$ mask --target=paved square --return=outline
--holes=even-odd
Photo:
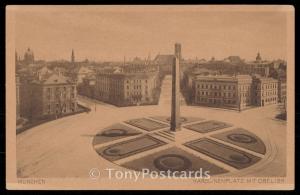
[[[207,121],[194,124],[183,126],[184,127],[191,130],[201,133],[206,133],[217,130],[233,126],[231,125],[223,122],[212,120],[208,121]]]
[[[138,153],[158,147],[166,144],[166,143],[151,136],[147,135],[125,141],[114,144],[97,149],[96,148],[97,153],[106,159],[112,161],[118,160]]]
[[[107,142],[108,142],[126,137],[130,136],[134,136],[142,133],[139,131],[122,124],[114,124],[102,130],[98,133],[96,135],[93,141],[93,145],[101,144]]]
[[[202,118],[192,117],[180,117],[181,122],[182,124],[189,123],[197,121],[201,121],[205,119]],[[171,118],[167,116],[153,116],[155,117],[151,117],[151,118],[161,121],[168,123],[170,123],[170,120]]]
[[[216,138],[223,141],[228,142],[235,145],[242,147],[247,149],[261,154],[265,154],[266,153],[266,149],[265,145],[261,139],[252,133],[244,129],[240,128],[236,128],[236,129],[212,135],[212,137]]]
[[[177,171],[181,172],[182,171],[187,172],[198,171],[202,168],[202,172],[209,171],[209,175],[219,174],[228,172],[228,171],[196,156],[176,147],[172,147],[138,159],[122,164],[122,166],[131,169],[139,171],[143,169],[148,169],[151,171],[166,171],[170,170],[172,172]]]
[[[125,122],[136,127],[143,129],[147,131],[151,131],[160,129],[168,127],[169,125],[155,121],[145,118],[140,118],[138,119],[134,119],[126,121]]]
[[[185,144],[184,145],[199,152],[203,153],[211,157],[221,161],[229,165],[238,169],[242,169],[250,166],[254,164],[260,160],[261,158],[239,150],[234,148],[214,141],[206,138],[202,138],[197,140],[189,142]]]

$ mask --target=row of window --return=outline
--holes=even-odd
[[[209,96],[207,95],[211,96],[214,95],[216,97],[222,97],[222,93],[220,92],[212,92],[202,91],[198,91],[197,95],[200,96],[200,95],[204,95]],[[234,93],[223,93],[223,97],[234,97],[237,95]]]
[[[257,85],[256,89],[263,89],[261,90],[266,89],[277,89],[277,84],[275,83],[271,83],[273,84],[264,84],[260,86],[261,85]]]
[[[217,85],[219,86],[215,85],[209,84],[211,85],[205,84],[197,84],[197,88],[200,89],[198,88],[205,89],[222,89],[222,86],[223,86],[223,89],[229,89],[229,90],[233,89],[233,90],[235,89],[235,85]]]
[[[67,94],[64,92],[60,93],[56,93],[55,96],[52,96],[56,99],[54,100],[59,100],[60,98],[64,100],[67,99]],[[70,98],[75,98],[75,93],[71,93],[70,96]],[[50,100],[51,100],[51,94],[47,94],[47,99]]]
[[[217,104],[236,104],[236,101],[234,100],[227,100],[213,99],[203,98],[197,97],[198,102],[201,103]]]
[[[67,111],[67,105],[66,103],[60,104],[56,103],[55,106],[55,110],[54,108],[55,113],[61,113],[59,112],[66,113]],[[70,109],[73,113],[75,110],[75,103],[70,103],[69,107],[69,111]],[[53,111],[53,108],[50,103],[49,105],[48,103],[47,108],[47,113],[50,114],[51,114],[51,108]]]
[[[67,87],[63,86],[65,87],[59,87],[51,88],[47,88],[47,93],[50,94],[51,94],[54,89],[55,94],[56,93],[62,91],[66,92],[67,91]],[[72,86],[71,89],[71,91],[74,91],[75,90],[75,86]]]
[[[277,98],[275,97],[271,97],[273,98],[266,98],[265,101],[266,103],[271,102],[276,102],[277,100]]]
[[[262,97],[266,97],[274,95],[277,95],[277,91],[270,91],[272,92],[268,92],[262,93]]]
[[[268,89],[272,89],[277,88],[277,84],[273,83],[269,84],[265,84],[261,87],[264,89],[264,88]]]
[[[141,83],[143,81],[141,80],[131,80],[135,83]],[[130,80],[126,80],[126,83],[129,84],[130,82]],[[146,80],[145,80],[144,79],[145,83],[149,82]]]
[[[134,95],[142,95],[142,92],[138,91],[139,92],[130,92],[132,93],[128,92],[127,91],[127,96]],[[148,91],[145,91],[145,95],[148,95]]]

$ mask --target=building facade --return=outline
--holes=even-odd
[[[195,100],[194,99],[195,104],[217,107],[225,107],[232,108],[243,109],[251,105],[251,87],[252,81],[251,77],[247,75],[229,76],[220,75],[216,76],[208,75],[210,76],[199,76],[194,80]]]
[[[20,96],[21,108],[21,116],[30,120],[40,119],[44,119],[50,117],[58,117],[72,113],[77,111],[77,99],[76,84],[65,77],[57,74],[52,74],[42,80],[35,79],[30,81],[29,80],[25,81],[21,84],[21,92]]]
[[[278,102],[281,103],[285,103],[287,94],[287,84],[285,79],[279,79],[278,82]]]
[[[285,90],[286,85],[283,82],[282,87],[279,92],[278,81],[270,77],[263,77],[256,75],[252,76],[248,75],[227,76],[223,75],[201,75],[194,78],[193,83],[194,96],[193,96],[195,104],[215,107],[232,108],[242,110],[248,107],[253,106],[264,106],[272,104],[276,104],[281,96],[284,98]],[[282,92],[282,95],[278,94]]]
[[[95,98],[101,101],[107,102],[119,106],[141,105],[148,104],[153,104],[156,98],[158,87],[158,71],[150,72],[139,72],[131,73],[125,72],[122,70],[118,69],[113,71],[102,71],[98,72],[96,76],[95,93]]]
[[[268,77],[269,78],[257,76],[254,76],[253,79],[253,105],[258,106],[263,106],[272,104],[276,104],[278,101],[278,80]]]
[[[94,98],[95,96],[95,92],[96,78],[94,74],[93,76],[89,77],[87,77],[83,78],[83,82],[79,85],[77,85],[77,92],[80,96],[81,95],[91,98]]]

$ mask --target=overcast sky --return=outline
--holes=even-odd
[[[145,8],[141,6],[129,7],[108,6],[62,7],[36,7],[30,6],[15,8],[16,50],[22,56],[28,46],[34,51],[36,59],[53,60],[65,59],[69,61],[72,48],[74,49],[76,60],[86,59],[99,61],[112,60],[122,60],[124,56],[128,59],[138,56],[143,58],[151,54],[152,59],[158,54],[172,54],[174,49],[174,42],[182,43],[182,54],[184,58],[204,58],[209,59],[213,56],[217,59],[222,59],[230,55],[237,55],[248,60],[254,60],[258,51],[264,59],[286,59],[286,29],[286,13],[278,9],[274,11],[260,9],[242,10],[228,7],[226,11],[213,7],[179,7],[173,6],[157,7],[153,6]]]

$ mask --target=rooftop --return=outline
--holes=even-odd
[[[57,73],[51,73],[53,74],[49,74],[45,76],[42,80],[37,80],[37,79],[33,81],[33,83],[46,85],[50,85],[65,84],[74,84],[74,82],[73,82],[68,78],[64,76],[56,74]]]
[[[249,75],[198,75],[195,80],[212,80],[229,81],[235,81],[248,79],[250,80],[253,78]]]

